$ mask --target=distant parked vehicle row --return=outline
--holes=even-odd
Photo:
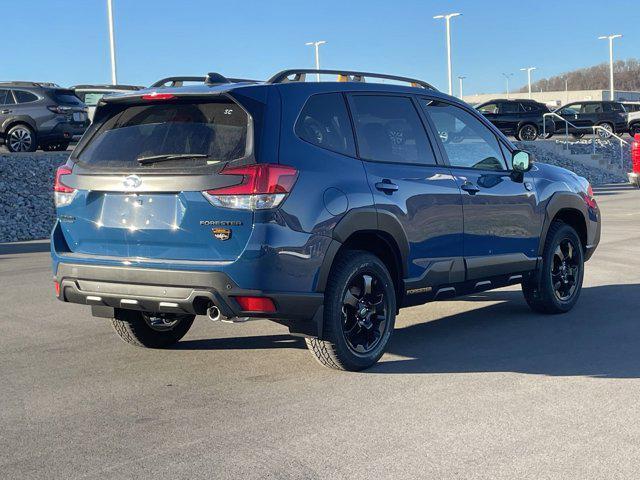
[[[640,132],[640,115],[628,114],[622,103],[610,101],[590,101],[569,103],[553,112],[567,121],[566,123],[556,117],[546,115],[551,112],[546,105],[532,100],[512,100],[496,99],[481,104],[476,107],[482,114],[505,134],[514,136],[517,140],[532,141],[545,134],[545,138],[551,138],[554,133],[567,132],[577,139],[591,132],[590,128],[598,126],[596,133],[602,139],[610,138],[612,134],[621,134],[631,130],[631,118],[638,118],[633,128]]]
[[[85,106],[72,90],[66,89],[50,83],[22,82],[0,82],[0,143],[4,143],[10,152],[33,152],[39,147],[47,151],[66,150],[73,138],[82,135],[88,126],[89,122]]]

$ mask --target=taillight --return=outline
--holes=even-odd
[[[72,107],[68,107],[56,105],[54,106],[48,106],[47,108],[54,113],[59,114],[65,114],[70,113]]]
[[[636,134],[633,142],[631,147],[632,169],[634,173],[640,174],[640,134]]]
[[[212,205],[227,208],[251,210],[257,210],[274,208],[280,205],[292,188],[297,178],[298,171],[292,167],[274,164],[255,164],[240,167],[224,168],[219,175],[228,175],[241,176],[242,180],[239,184],[227,187],[204,191],[203,194]]]
[[[239,297],[234,297],[240,307],[242,311],[249,312],[267,312],[271,313],[276,311],[275,305],[271,299],[266,297],[260,297],[238,296]]]
[[[65,175],[70,175],[72,172],[71,168],[65,166],[61,166],[56,170],[54,186],[54,198],[56,207],[61,207],[70,204],[74,197],[76,192],[76,190],[64,184],[63,180]]]
[[[585,201],[588,207],[592,208],[596,208],[598,206],[594,197],[594,193],[591,185],[589,184],[587,189],[587,193],[585,197]]]

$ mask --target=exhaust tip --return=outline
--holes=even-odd
[[[222,316],[220,311],[217,306],[212,306],[207,309],[206,316],[212,321],[216,321],[220,320],[221,316]]]

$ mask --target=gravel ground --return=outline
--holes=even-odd
[[[52,185],[55,169],[66,161],[70,151],[53,153],[45,152],[14,154],[0,152],[0,242],[11,242],[47,238],[53,225],[55,214],[53,203]],[[535,154],[538,161],[567,168],[586,178],[594,185],[625,182],[626,176],[587,166],[569,157],[548,151],[543,145],[544,140],[535,142],[515,142],[519,147]],[[619,147],[616,142],[598,141],[597,152],[612,162],[619,162]],[[590,141],[571,142],[570,148],[577,153],[590,154],[592,147]],[[627,147],[625,162],[628,168],[630,164],[630,155]]]
[[[55,213],[54,209],[52,188],[54,179],[55,169],[66,161],[69,153],[65,152],[41,154],[36,154],[23,153],[19,154],[0,153],[0,242],[9,242],[45,238],[50,234]]]

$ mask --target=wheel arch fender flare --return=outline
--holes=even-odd
[[[588,228],[588,215],[587,206],[584,199],[576,193],[570,192],[557,192],[552,195],[547,204],[545,209],[546,213],[541,233],[538,251],[539,257],[543,254],[548,232],[552,222],[561,211],[566,210],[579,212],[586,228]]]
[[[13,116],[10,116],[3,121],[0,127],[0,131],[5,134],[7,133],[10,128],[17,124],[25,124],[29,126],[36,134],[37,132],[36,123],[30,116],[24,115],[17,115]]]
[[[409,245],[407,234],[396,216],[386,211],[378,211],[374,208],[365,207],[349,211],[338,223],[332,231],[332,241],[327,251],[319,272],[315,291],[324,291],[331,267],[338,252],[342,246],[352,235],[362,232],[371,232],[384,233],[395,241],[400,256],[399,263],[401,277],[406,279],[408,267]]]

